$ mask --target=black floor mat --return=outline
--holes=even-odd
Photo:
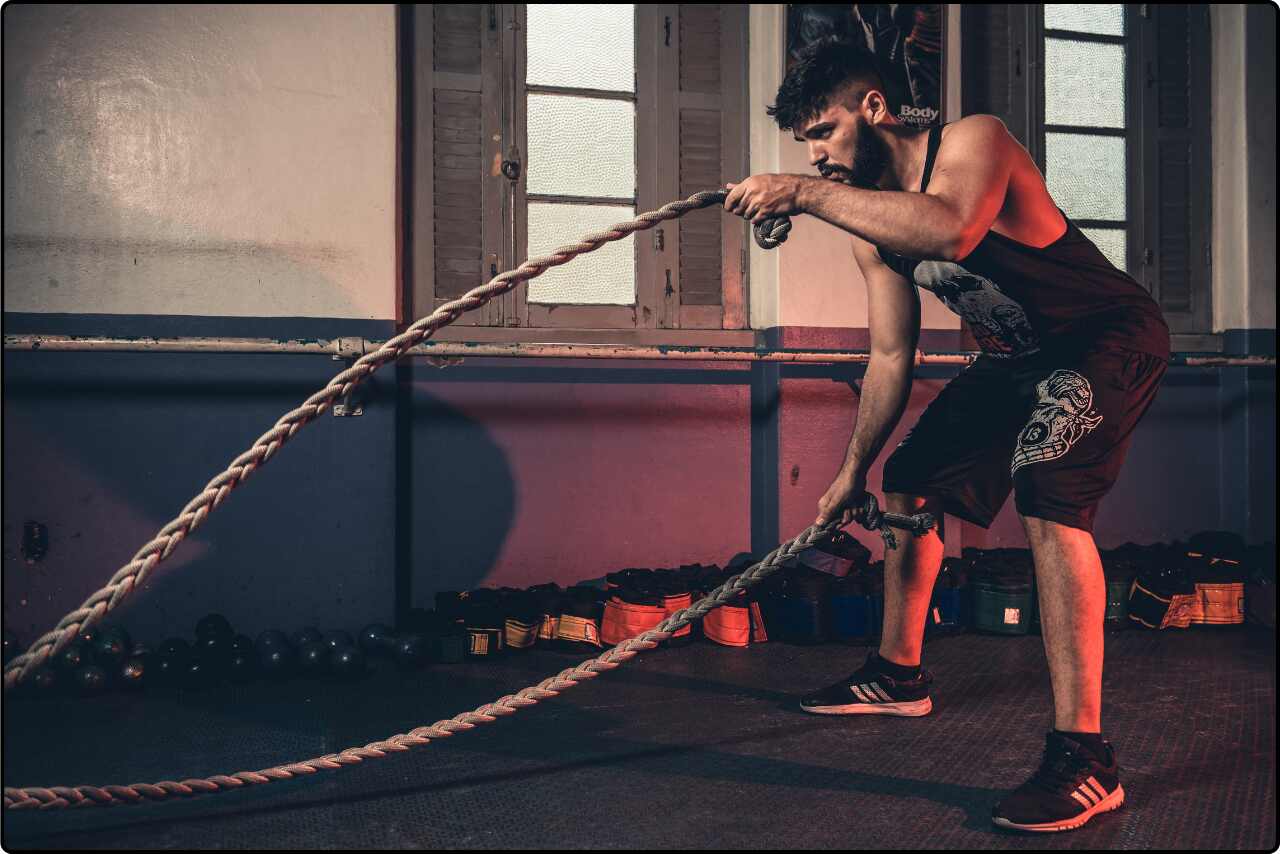
[[[922,719],[816,717],[797,711],[796,696],[848,674],[866,655],[862,647],[765,645],[739,650],[704,643],[649,653],[609,674],[503,721],[364,765],[226,794],[123,807],[4,814],[4,848],[740,848],[952,848],[1273,849],[1276,845],[1275,634],[1228,628],[1161,632],[1123,631],[1108,633],[1103,722],[1121,761],[1127,805],[1073,833],[1028,837],[996,830],[988,818],[993,803],[1034,769],[1051,717],[1041,638],[961,635],[928,644],[925,665],[935,673],[933,715]],[[551,675],[578,659],[536,649],[497,660],[435,667],[408,677],[386,668],[357,685],[295,680],[163,699],[114,694],[87,701],[5,698],[3,785],[70,785],[145,782],[250,770],[361,745],[468,709]]]

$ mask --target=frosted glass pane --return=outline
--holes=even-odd
[[[1059,206],[1073,219],[1126,220],[1125,138],[1079,134],[1046,133],[1046,178],[1049,191]]]
[[[551,268],[529,282],[528,301],[540,303],[606,304],[630,305],[635,303],[635,238],[633,234],[621,240],[609,243],[562,266]],[[635,218],[635,207],[561,204],[530,202],[528,206],[528,254],[530,258],[550,254],[559,246],[575,243],[588,234],[606,230],[612,225]]]
[[[527,193],[634,198],[636,181],[635,160],[635,107],[633,102],[530,93],[528,97],[527,128],[528,142]]]
[[[1045,29],[1059,29],[1109,35],[1124,35],[1124,22],[1123,5],[1053,3],[1044,5]]]
[[[1045,42],[1045,123],[1122,128],[1125,124],[1124,46],[1082,42],[1048,38]]]
[[[1114,266],[1121,270],[1127,270],[1126,256],[1127,248],[1127,236],[1124,229],[1080,229],[1083,233],[1092,241]]]
[[[635,76],[634,5],[613,4],[590,5],[582,4],[529,4],[527,8],[527,83],[534,84],[633,92]]]

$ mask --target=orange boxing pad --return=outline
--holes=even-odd
[[[768,640],[759,604],[753,601],[748,601],[744,593],[740,601],[722,606],[708,613],[703,620],[703,632],[708,639],[724,645],[743,647]]]
[[[680,593],[668,594],[663,597],[664,618],[692,605],[692,596],[688,591]],[[692,625],[687,624],[673,634],[673,638],[683,638],[691,635]]]
[[[614,595],[605,603],[601,626],[601,640],[603,644],[611,646],[657,626],[667,615],[662,606],[627,602]]]

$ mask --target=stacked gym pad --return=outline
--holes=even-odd
[[[1144,626],[1161,629],[1171,627],[1185,628],[1192,624],[1239,624],[1245,621],[1245,581],[1251,570],[1246,564],[1248,550],[1240,536],[1224,532],[1203,532],[1193,536],[1184,548],[1169,547],[1155,565],[1146,567],[1136,575],[1130,598],[1130,617]],[[1274,548],[1271,549],[1271,574],[1274,579]]]
[[[1034,578],[1034,569],[1030,553],[1026,550],[1005,548],[986,550],[965,548],[962,559],[969,582],[971,624],[974,629],[985,632],[1023,636],[1032,630],[1037,601]]]
[[[433,610],[412,609],[392,628],[378,624],[367,626],[354,638],[343,630],[262,631],[256,641],[233,631],[227,619],[211,614],[197,624],[194,642],[175,636],[155,647],[132,643],[122,627],[97,627],[66,648],[32,683],[32,690],[98,692],[113,687],[194,690],[223,681],[309,677],[359,678],[378,659],[410,672],[432,662],[450,663],[516,653],[537,646],[576,655],[590,654],[655,626],[668,616],[687,607],[759,559],[743,553],[725,567],[691,564],[672,569],[627,568],[565,589],[557,584],[436,592]],[[1204,531],[1182,544],[1141,546],[1130,543],[1101,554],[1107,585],[1106,620],[1113,627],[1180,628],[1248,623],[1275,628],[1275,544],[1247,547],[1237,535]],[[800,555],[795,565],[676,633],[667,643],[678,646],[701,638],[727,647],[745,647],[766,641],[798,644],[871,643],[880,635],[884,609],[884,562],[871,562],[871,551],[842,531],[828,543]],[[1040,630],[1033,566],[1029,550],[965,548],[961,556],[945,558],[933,593],[926,630],[929,635],[967,630],[1019,636]],[[4,660],[20,652],[18,641],[8,629],[4,634]]]

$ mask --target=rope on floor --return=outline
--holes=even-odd
[[[519,268],[499,275],[416,322],[375,351],[361,357],[298,407],[282,416],[275,425],[210,481],[196,497],[100,589],[3,668],[5,691],[21,683],[127,597],[242,481],[267,462],[289,438],[381,368],[464,314],[544,272],[613,241],[692,211],[725,202],[726,190],[699,193],[585,237],[578,243],[557,248],[551,255],[526,260]],[[623,642],[599,656],[533,686],[466,713],[365,746],[256,772],[130,785],[4,788],[4,809],[55,808],[136,803],[182,795],[220,792],[337,768],[408,749],[496,720],[613,668],[670,637],[674,631],[736,597],[796,554],[829,537],[837,527],[835,520],[822,527],[813,526],[695,604],[668,617],[655,628]],[[784,216],[755,224],[754,237],[761,248],[772,249],[784,242],[792,225]]]
[[[154,567],[176,550],[186,536],[202,524],[210,512],[224,502],[231,491],[271,458],[285,442],[382,367],[401,358],[405,352],[460,317],[546,271],[609,243],[698,209],[724,203],[728,191],[722,190],[699,193],[585,237],[578,243],[560,247],[550,255],[529,259],[513,271],[504,272],[458,299],[445,304],[336,375],[327,386],[284,415],[246,451],[234,459],[223,472],[214,477],[195,498],[100,589],[4,667],[3,688],[7,691],[25,680],[68,645],[85,629],[97,624],[143,582]],[[766,249],[775,248],[785,241],[791,227],[790,219],[783,217],[758,222],[753,229],[757,244]]]
[[[402,752],[468,730],[537,703],[614,668],[669,638],[679,629],[725,603],[731,602],[803,551],[829,538],[839,526],[839,519],[822,526],[810,526],[803,533],[769,553],[765,559],[732,578],[694,604],[667,617],[654,628],[622,642],[598,656],[529,687],[468,712],[379,741],[327,755],[257,771],[175,781],[101,786],[4,788],[4,809],[43,809],[130,804],[164,800],[170,797],[218,793],[353,765],[394,752]]]

